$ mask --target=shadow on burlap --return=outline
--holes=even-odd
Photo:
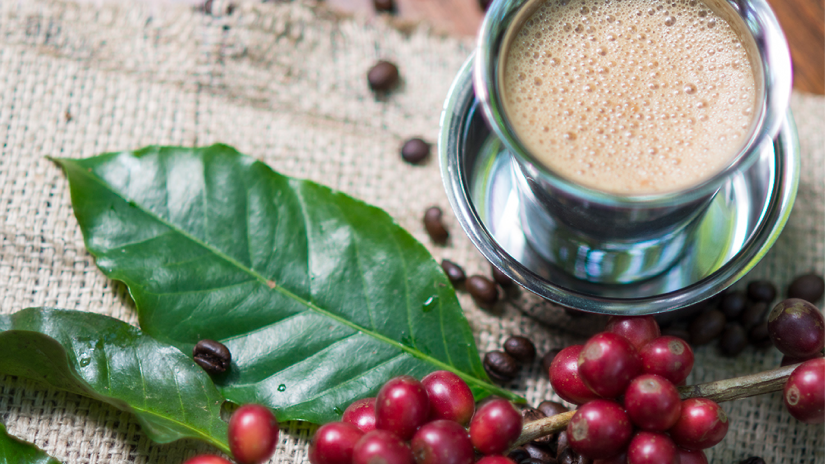
[[[0,2],[0,213],[0,310],[7,314],[34,305],[99,312],[136,324],[135,310],[122,285],[106,279],[86,251],[72,211],[65,176],[44,156],[81,157],[153,144],[193,146],[223,141],[285,173],[318,181],[380,206],[430,248],[437,259],[448,258],[464,265],[469,273],[489,273],[488,266],[459,229],[451,213],[446,221],[453,233],[448,246],[432,245],[420,224],[421,212],[432,204],[450,211],[434,159],[419,168],[401,162],[397,153],[404,138],[418,135],[435,142],[441,106],[453,77],[472,49],[472,41],[437,36],[422,26],[401,33],[381,19],[340,18],[306,2],[236,3],[232,14],[226,14],[228,2],[214,1],[211,16],[187,7],[80,5],[55,1]],[[176,464],[208,447],[189,441],[157,446],[144,437],[133,417],[104,404],[20,379],[0,376],[0,412],[12,435],[34,442],[65,463],[151,462]],[[797,205],[780,240],[749,278],[770,278],[783,287],[798,273],[825,270],[825,98],[797,94],[792,101],[801,138],[803,170]],[[733,421],[726,439],[707,453],[714,463],[734,463],[754,454],[771,463],[793,464],[825,462],[824,427],[800,424],[784,411],[779,393],[723,405]],[[536,340],[540,353],[584,340],[581,329],[591,323],[569,319],[563,312],[522,291],[495,315],[479,310],[464,293],[459,296],[482,352],[497,348],[509,334],[524,334]],[[774,368],[782,356],[776,351],[747,350],[736,359],[721,359],[712,345],[697,349],[697,363],[690,384]],[[379,57],[400,63],[402,88],[379,100],[366,88],[365,70]],[[307,439],[314,428],[292,422],[286,425],[274,462],[306,462]],[[534,404],[553,395],[536,362],[510,386]],[[553,324],[538,324],[518,310],[542,311]]]

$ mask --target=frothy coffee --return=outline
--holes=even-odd
[[[752,118],[756,87],[745,45],[730,25],[699,0],[547,0],[536,9],[514,37],[506,54],[501,91],[508,120],[524,147],[552,171],[579,184],[607,192],[627,195],[675,191],[700,183],[728,165],[748,134]]]

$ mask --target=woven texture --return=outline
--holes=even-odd
[[[211,15],[186,6],[94,5],[42,0],[0,1],[0,273],[0,312],[11,313],[30,306],[48,306],[107,314],[135,324],[136,312],[123,286],[105,278],[86,251],[72,211],[66,178],[45,156],[79,157],[154,144],[193,146],[224,142],[264,161],[280,172],[321,182],[384,208],[429,248],[437,259],[448,258],[462,264],[469,273],[489,274],[488,265],[459,230],[446,199],[435,161],[416,167],[401,162],[398,153],[401,142],[412,135],[435,141],[441,107],[455,73],[472,50],[472,41],[438,36],[424,26],[396,28],[385,19],[339,18],[320,6],[304,2],[235,2],[231,15],[226,1],[214,0]],[[0,412],[11,434],[34,443],[65,463],[178,463],[209,448],[189,440],[161,446],[150,442],[130,415],[98,402],[11,377],[0,377]],[[825,269],[825,98],[796,94],[792,103],[799,129],[803,168],[798,198],[789,223],[774,248],[748,278],[770,278],[782,288],[797,274]],[[725,440],[707,453],[713,463],[733,463],[756,454],[773,464],[825,463],[824,427],[800,424],[784,411],[780,393],[724,404],[733,422]],[[581,329],[595,324],[572,319],[523,290],[491,313],[479,310],[464,293],[459,296],[482,352],[498,348],[509,334],[523,334],[536,340],[540,353],[584,340]],[[735,359],[720,358],[714,346],[699,347],[691,384],[776,368],[781,358],[780,352],[749,349]],[[365,72],[378,57],[398,62],[403,79],[399,89],[379,99],[366,88]],[[273,463],[304,463],[312,426],[292,422],[286,425]],[[509,386],[535,404],[553,395],[537,361]],[[439,247],[428,240],[419,219],[429,205],[441,205],[453,235],[447,246]],[[538,324],[518,310],[544,311],[555,324]]]

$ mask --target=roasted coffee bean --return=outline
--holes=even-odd
[[[411,138],[404,143],[401,149],[401,156],[404,161],[413,164],[418,164],[424,161],[430,155],[430,144],[419,138]]]
[[[546,415],[538,409],[530,407],[526,407],[521,410],[522,419],[524,423],[532,422],[546,417]]]
[[[536,355],[536,350],[535,346],[531,340],[522,336],[511,336],[505,341],[503,346],[504,350],[519,362],[523,364],[528,364],[532,362]]]
[[[732,321],[739,317],[741,313],[745,308],[747,301],[744,292],[738,291],[732,292],[725,295],[720,302],[718,309],[723,313],[728,321]]]
[[[491,265],[492,276],[494,281],[496,282],[504,288],[508,288],[513,285],[513,281],[505,274],[496,267]]]
[[[521,447],[518,447],[511,450],[506,456],[517,464],[521,464],[530,458],[529,454],[526,450]]]
[[[767,314],[770,308],[767,302],[763,301],[750,301],[740,316],[739,320],[743,327],[748,330],[764,321]]]
[[[563,404],[556,402],[547,400],[539,404],[537,409],[543,413],[544,413],[546,417],[550,417],[567,412],[569,410]]]
[[[686,341],[690,341],[690,334],[687,329],[680,327],[675,326],[671,326],[661,330],[662,335],[667,335],[676,337]]]
[[[748,341],[753,345],[758,348],[766,348],[773,345],[769,335],[767,321],[763,321],[763,322],[757,325],[750,329],[748,333]]]
[[[533,458],[529,458],[519,463],[522,464],[557,464],[557,461],[554,459],[549,460],[551,461],[546,461],[538,459]]]
[[[552,349],[544,355],[541,362],[544,373],[549,375],[549,370],[553,360],[558,354],[562,349]]]
[[[726,321],[725,315],[720,310],[709,310],[699,315],[691,322],[689,327],[690,339],[690,343],[694,345],[703,345],[709,343],[715,339],[721,334],[725,327]]]
[[[555,456],[547,449],[541,445],[537,445],[531,442],[524,445],[524,449],[526,450],[532,459],[537,459],[544,462],[548,462],[555,461]]]
[[[812,274],[808,274],[797,277],[789,286],[787,292],[788,298],[799,298],[814,303],[822,297],[825,290],[825,282],[822,276]]]
[[[501,351],[492,351],[485,354],[483,365],[488,374],[492,377],[494,376],[499,380],[509,381],[516,377],[520,369],[518,362],[513,357],[506,353]]]
[[[575,452],[571,447],[567,447],[561,453],[558,457],[558,464],[592,464],[593,460],[585,457]]]
[[[741,461],[740,464],[765,464],[765,462],[761,457],[757,457],[753,456],[755,457],[750,457],[746,459]]]
[[[769,303],[773,301],[777,294],[776,286],[772,282],[764,280],[752,281],[747,286],[747,295],[749,299],[755,302],[762,302]]]
[[[475,275],[468,278],[465,284],[467,290],[477,303],[483,306],[490,306],[498,300],[498,290],[495,284],[484,276]]]
[[[569,445],[566,429],[557,434],[557,452],[556,454],[557,458],[560,457],[563,452]]]
[[[394,4],[393,0],[373,0],[373,4],[376,11],[383,12],[392,12],[394,9]]]
[[[399,71],[396,65],[388,61],[380,60],[368,72],[367,77],[368,83],[371,89],[375,91],[388,91],[396,85],[399,79]]]
[[[205,339],[198,342],[193,349],[193,357],[195,362],[205,370],[208,374],[219,374],[224,372],[230,367],[231,359],[231,355],[226,346],[219,342],[209,339]]]
[[[449,233],[444,225],[442,220],[443,216],[442,210],[438,206],[434,206],[427,209],[424,215],[423,222],[426,230],[431,238],[434,242],[442,244],[446,242],[449,236]]]
[[[748,341],[748,337],[744,328],[740,324],[734,323],[728,325],[722,333],[719,346],[722,352],[725,356],[733,357],[739,354],[747,347]]]
[[[466,280],[466,275],[461,267],[451,261],[444,259],[441,264],[442,268],[450,281],[455,285],[462,282]]]

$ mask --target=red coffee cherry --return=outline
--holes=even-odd
[[[410,447],[394,434],[385,430],[375,430],[364,435],[355,446],[352,457],[352,464],[373,464],[377,463],[388,464],[415,464]]]
[[[309,453],[309,460],[311,464],[352,464],[352,459],[353,451],[358,441],[364,436],[363,432],[353,425],[349,423],[339,422],[333,422],[321,426],[316,432],[310,444]]]
[[[787,299],[776,305],[768,316],[768,333],[774,345],[784,354],[795,357],[802,358],[812,356],[821,351],[825,345],[825,318],[815,305],[805,300],[799,299]]]
[[[702,450],[687,450],[681,447],[677,447],[678,455],[679,453],[680,464],[709,464],[706,456]]]
[[[366,433],[376,429],[375,404],[376,398],[364,398],[353,402],[347,407],[343,414],[342,421],[354,425],[363,432]]]
[[[558,353],[553,359],[548,373],[551,385],[554,391],[564,400],[577,405],[599,398],[599,396],[588,388],[581,379],[578,369],[578,359],[580,354],[583,349],[584,345],[574,345],[565,348]]]
[[[449,420],[437,420],[423,425],[414,436],[411,442],[412,453],[417,464],[474,464],[474,454],[473,445],[466,430],[459,423]]]
[[[631,421],[637,426],[648,431],[664,432],[674,425],[680,417],[681,407],[681,400],[678,392],[671,382],[658,375],[646,374],[633,379],[624,394],[624,406]]]
[[[642,371],[647,374],[655,374],[663,377],[675,385],[680,385],[690,373],[694,364],[694,354],[688,343],[679,338],[671,336],[662,336],[651,341],[642,348],[640,355],[642,362]]]
[[[515,462],[507,457],[499,455],[493,455],[489,456],[485,456],[476,463],[478,464],[516,464]]]
[[[495,399],[481,405],[471,421],[469,431],[472,445],[483,454],[500,454],[506,451],[520,435],[522,427],[522,416],[509,401],[502,399]]]
[[[393,432],[402,440],[409,440],[418,428],[426,422],[430,412],[429,401],[425,388],[419,381],[410,376],[399,376],[388,381],[380,390],[377,396],[375,408],[376,420],[376,428]]]
[[[786,407],[793,417],[800,421],[810,424],[820,424],[825,422],[825,358],[818,358],[804,362],[792,372],[784,388],[783,399]]]
[[[653,316],[611,316],[604,330],[627,338],[636,349],[640,350],[645,344],[661,335],[659,326]]]
[[[593,460],[592,463],[595,464],[628,464],[627,453],[625,452],[610,458]],[[586,460],[582,460],[575,463],[576,464],[586,464],[587,462]]]
[[[452,372],[446,371],[436,371],[424,377],[421,382],[427,392],[430,407],[429,420],[445,419],[455,421],[462,425],[468,424],[475,410],[475,404],[472,392],[464,380]]]
[[[231,464],[230,461],[218,456],[212,455],[198,455],[184,462],[184,464]]]
[[[570,447],[579,454],[592,459],[604,459],[613,457],[621,453],[630,440],[633,428],[628,417],[622,408],[615,401],[600,399],[589,402],[578,409],[568,424],[567,431],[567,437]]]
[[[632,438],[628,447],[627,456],[628,464],[680,464],[679,456],[676,445],[666,434],[640,431]]]
[[[703,398],[692,398],[683,401],[679,421],[668,431],[675,443],[681,447],[692,450],[707,449],[719,443],[726,435],[729,424],[728,417],[718,404],[713,401]]]
[[[622,394],[631,380],[641,372],[642,362],[635,348],[625,337],[608,332],[603,332],[593,336],[588,340],[579,356],[578,363],[578,369],[579,375],[585,384],[595,393],[606,398],[613,398]]]
[[[275,417],[269,409],[263,406],[254,404],[248,404],[242,406],[233,413],[228,424],[228,438],[230,449],[235,460],[241,464],[258,464],[267,461],[273,455],[277,445],[279,436],[279,426]]]

